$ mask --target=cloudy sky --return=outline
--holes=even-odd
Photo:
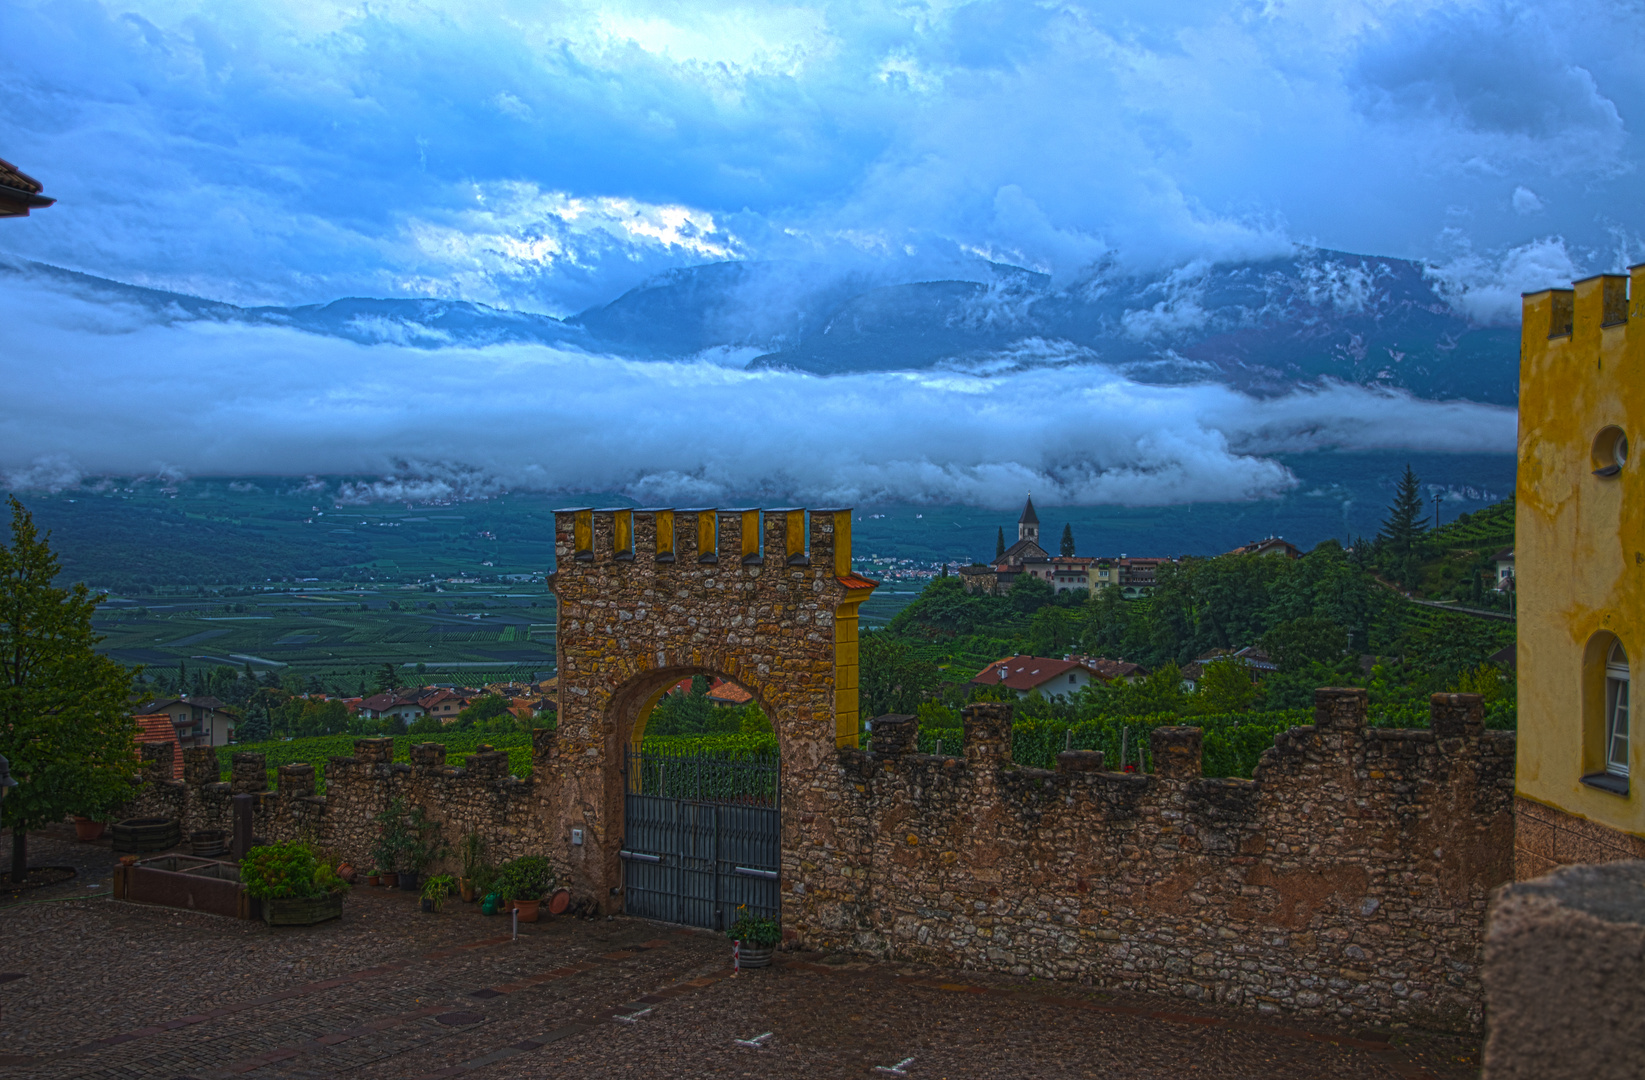
[[[983,256],[1037,268],[1070,282],[1104,258],[1144,269],[1273,255],[1297,243],[1428,261],[1511,314],[1516,292],[1645,259],[1645,185],[1635,128],[1645,107],[1645,3],[1606,3],[924,3],[783,5],[507,2],[235,5],[142,0],[11,0],[0,8],[0,154],[40,178],[59,204],[26,220],[0,221],[0,253],[243,304],[314,303],[349,295],[453,297],[563,316],[609,300],[662,269],[725,259],[795,259],[913,279]],[[138,471],[162,462],[189,471],[294,471],[403,457],[415,449],[388,430],[417,427],[419,404],[389,400],[376,373],[399,364],[437,363],[441,381],[477,370],[514,372],[521,389],[565,359],[549,350],[397,360],[388,345],[340,363],[334,343],[272,333],[231,344],[196,329],[116,330],[72,299],[11,298],[0,313],[16,335],[2,374],[21,392],[0,409],[6,466]],[[72,421],[67,390],[100,372],[131,393],[210,411],[228,406],[210,388],[230,346],[247,357],[244,380],[262,380],[263,404],[347,424],[351,407],[393,418],[377,442],[329,459],[227,432],[205,448],[119,446]],[[1012,467],[1043,476],[1068,436],[1023,433],[1024,444],[977,462],[934,431],[928,448],[865,442],[851,468],[882,466],[888,453],[914,471]],[[1188,417],[1229,459],[1230,491],[1273,488],[1259,450],[1212,391],[1182,390],[1150,407]],[[755,392],[751,377],[684,365],[633,378],[638,395],[654,378],[720,404]],[[1142,436],[1123,436],[1131,451],[1075,449],[1093,462],[1065,497],[1099,498],[1127,468],[1150,467]],[[583,408],[621,410],[633,400],[598,390],[608,360],[585,357],[568,382]],[[790,390],[845,409],[886,387],[845,377]],[[472,418],[483,425],[517,399],[489,374],[472,382]],[[515,471],[549,467],[549,450],[521,436],[496,458]],[[1077,389],[1106,401],[1143,392],[1093,370]],[[1481,413],[1475,448],[1511,449],[1511,425]],[[636,460],[619,480],[636,490],[670,470]],[[701,476],[726,463],[707,449],[677,471]],[[945,401],[977,401],[977,387],[936,389]],[[985,391],[1004,401],[1033,387],[995,383]]]

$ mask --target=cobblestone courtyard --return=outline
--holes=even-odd
[[[1477,1043],[1449,1036],[1336,1028],[1158,999],[1085,992],[1080,987],[818,955],[786,956],[773,968],[730,976],[726,943],[717,936],[633,920],[548,920],[509,936],[509,924],[453,900],[441,916],[419,913],[413,893],[359,887],[349,896],[344,919],[312,928],[281,928],[110,900],[107,896],[108,847],[75,844],[64,834],[31,838],[34,864],[75,864],[79,879],[0,904],[0,1077],[250,1078],[472,1076],[500,1080],[529,1077],[886,1077],[893,1066],[912,1078],[1013,1077],[1463,1077],[1477,1075]]]

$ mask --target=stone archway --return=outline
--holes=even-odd
[[[822,819],[824,779],[836,748],[857,746],[860,722],[857,704],[857,610],[877,583],[851,573],[850,510],[570,510],[556,511],[556,571],[548,580],[558,599],[558,725],[553,753],[539,766],[551,835],[545,838],[578,891],[599,899],[607,911],[617,910],[622,832],[622,755],[642,709],[658,692],[690,674],[711,673],[733,680],[753,693],[774,725],[782,760],[784,878],[791,874],[790,854],[805,845],[804,827]]]

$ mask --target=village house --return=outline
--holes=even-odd
[[[1112,660],[1106,658],[1070,655],[1066,659],[1082,664],[1096,674],[1105,682],[1122,681],[1128,683],[1135,683],[1147,677],[1150,671],[1141,665],[1123,660]]]
[[[362,700],[359,707],[359,714],[368,719],[379,719],[395,716],[408,724],[426,714],[426,710],[420,701],[418,691],[393,691],[372,695]]]
[[[1103,677],[1080,661],[1019,655],[999,660],[989,665],[970,681],[975,686],[1004,686],[1016,692],[1018,697],[1026,697],[1035,690],[1048,699],[1066,697],[1091,684],[1104,681]]]
[[[448,688],[433,688],[417,696],[417,704],[421,706],[425,715],[434,716],[443,723],[451,723],[470,702],[469,696]]]
[[[1499,591],[1506,591],[1514,589],[1514,549],[1511,547],[1500,550],[1494,557],[1495,567],[1495,589]]]
[[[186,696],[156,700],[143,707],[139,713],[145,716],[164,714],[170,718],[178,746],[183,749],[199,746],[223,746],[233,741],[236,718],[224,703],[213,697],[205,696],[192,697]]]
[[[1302,551],[1282,538],[1271,536],[1264,539],[1246,544],[1229,551],[1226,555],[1243,555],[1276,556],[1292,559],[1301,558]]]

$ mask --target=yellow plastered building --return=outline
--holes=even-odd
[[[1645,264],[1624,275],[1602,275],[1524,296],[1520,375],[1515,577],[1518,606],[1518,709],[1515,870],[1519,879],[1537,876],[1557,865],[1645,857],[1645,741],[1631,683],[1645,672],[1645,461]]]

